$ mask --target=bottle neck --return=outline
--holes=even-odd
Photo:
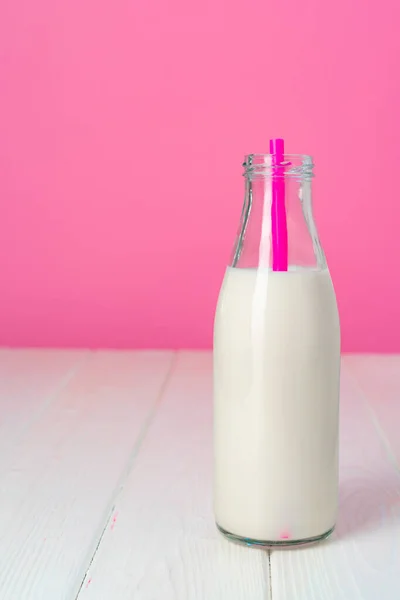
[[[250,155],[245,161],[245,195],[240,224],[232,258],[231,265],[238,268],[268,268],[275,271],[291,271],[300,268],[326,269],[326,261],[319,239],[312,212],[312,161],[310,157],[301,157],[301,162],[296,156],[297,164],[292,156],[285,156],[285,161],[279,165],[280,171],[273,171],[272,166],[271,155]]]

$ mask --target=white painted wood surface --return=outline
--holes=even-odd
[[[400,474],[394,467],[390,458],[390,454],[377,433],[368,405],[352,375],[351,366],[345,357],[342,371],[341,392],[340,511],[336,530],[331,539],[325,543],[298,551],[273,552],[271,556],[272,598],[280,600],[393,600],[400,597]],[[400,393],[400,371],[397,386]]]
[[[379,435],[395,467],[400,470],[400,355],[381,355],[371,356],[346,356],[346,363],[349,367],[355,379],[357,387],[369,406],[371,415]]]
[[[16,351],[4,349],[0,349],[0,474],[7,463],[9,454],[32,425],[33,420],[37,420],[45,409],[57,398],[57,394],[63,389],[74,376],[87,356],[88,352],[48,351],[20,350]]]
[[[18,428],[19,438],[4,458],[0,480],[0,600],[70,600],[76,597],[113,506],[139,445],[139,441],[149,416],[159,398],[172,364],[172,353],[88,353],[73,378],[61,373],[58,389],[52,382],[53,400],[36,401],[37,411],[30,410],[32,401],[30,384],[34,369],[31,364],[44,364],[41,351],[5,356],[14,377],[26,382],[26,387],[19,386],[18,411],[25,426]],[[2,390],[7,389],[7,376],[3,375]],[[25,409],[31,412],[29,423],[24,416]],[[37,384],[34,391],[37,397],[41,386]],[[43,383],[43,391],[50,388]],[[55,358],[54,365],[61,371]],[[7,402],[5,394],[1,402]]]
[[[217,532],[213,523],[211,489],[212,443],[212,374],[210,354],[180,354],[159,411],[115,509],[115,515],[110,518],[103,540],[89,571],[78,600],[105,600],[111,598],[122,600],[151,600],[196,600],[225,598],[231,600],[267,600],[269,595],[268,554],[261,552],[253,552],[225,541]]]
[[[238,547],[222,539],[214,528],[211,503],[212,365],[210,353],[53,351],[0,349],[0,600],[395,600],[400,597],[400,356],[345,356],[342,373],[341,448],[341,504],[337,529],[331,540],[303,550],[265,552]]]

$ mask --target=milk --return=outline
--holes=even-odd
[[[214,502],[216,521],[220,528],[237,537],[269,542],[288,543],[323,536],[334,527],[337,509],[338,489],[338,412],[340,356],[340,332],[337,306],[329,271],[300,268],[282,272],[272,272],[267,269],[249,269],[227,268],[216,311],[214,338]]]

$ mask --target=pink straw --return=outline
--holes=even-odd
[[[271,210],[272,232],[273,266],[273,271],[288,271],[288,240],[286,216],[285,201],[285,191],[284,168],[280,166],[284,159],[284,139],[270,139],[270,153],[272,156],[272,163],[273,167],[272,174],[272,206]]]

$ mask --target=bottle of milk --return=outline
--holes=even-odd
[[[335,293],[312,213],[312,195],[313,161],[306,155],[253,154],[245,157],[245,196],[240,225],[230,264],[226,270],[216,310],[214,334],[214,503],[217,527],[227,538],[250,545],[270,547],[306,544],[326,538],[334,530],[338,500],[338,431],[340,356],[340,327]]]

